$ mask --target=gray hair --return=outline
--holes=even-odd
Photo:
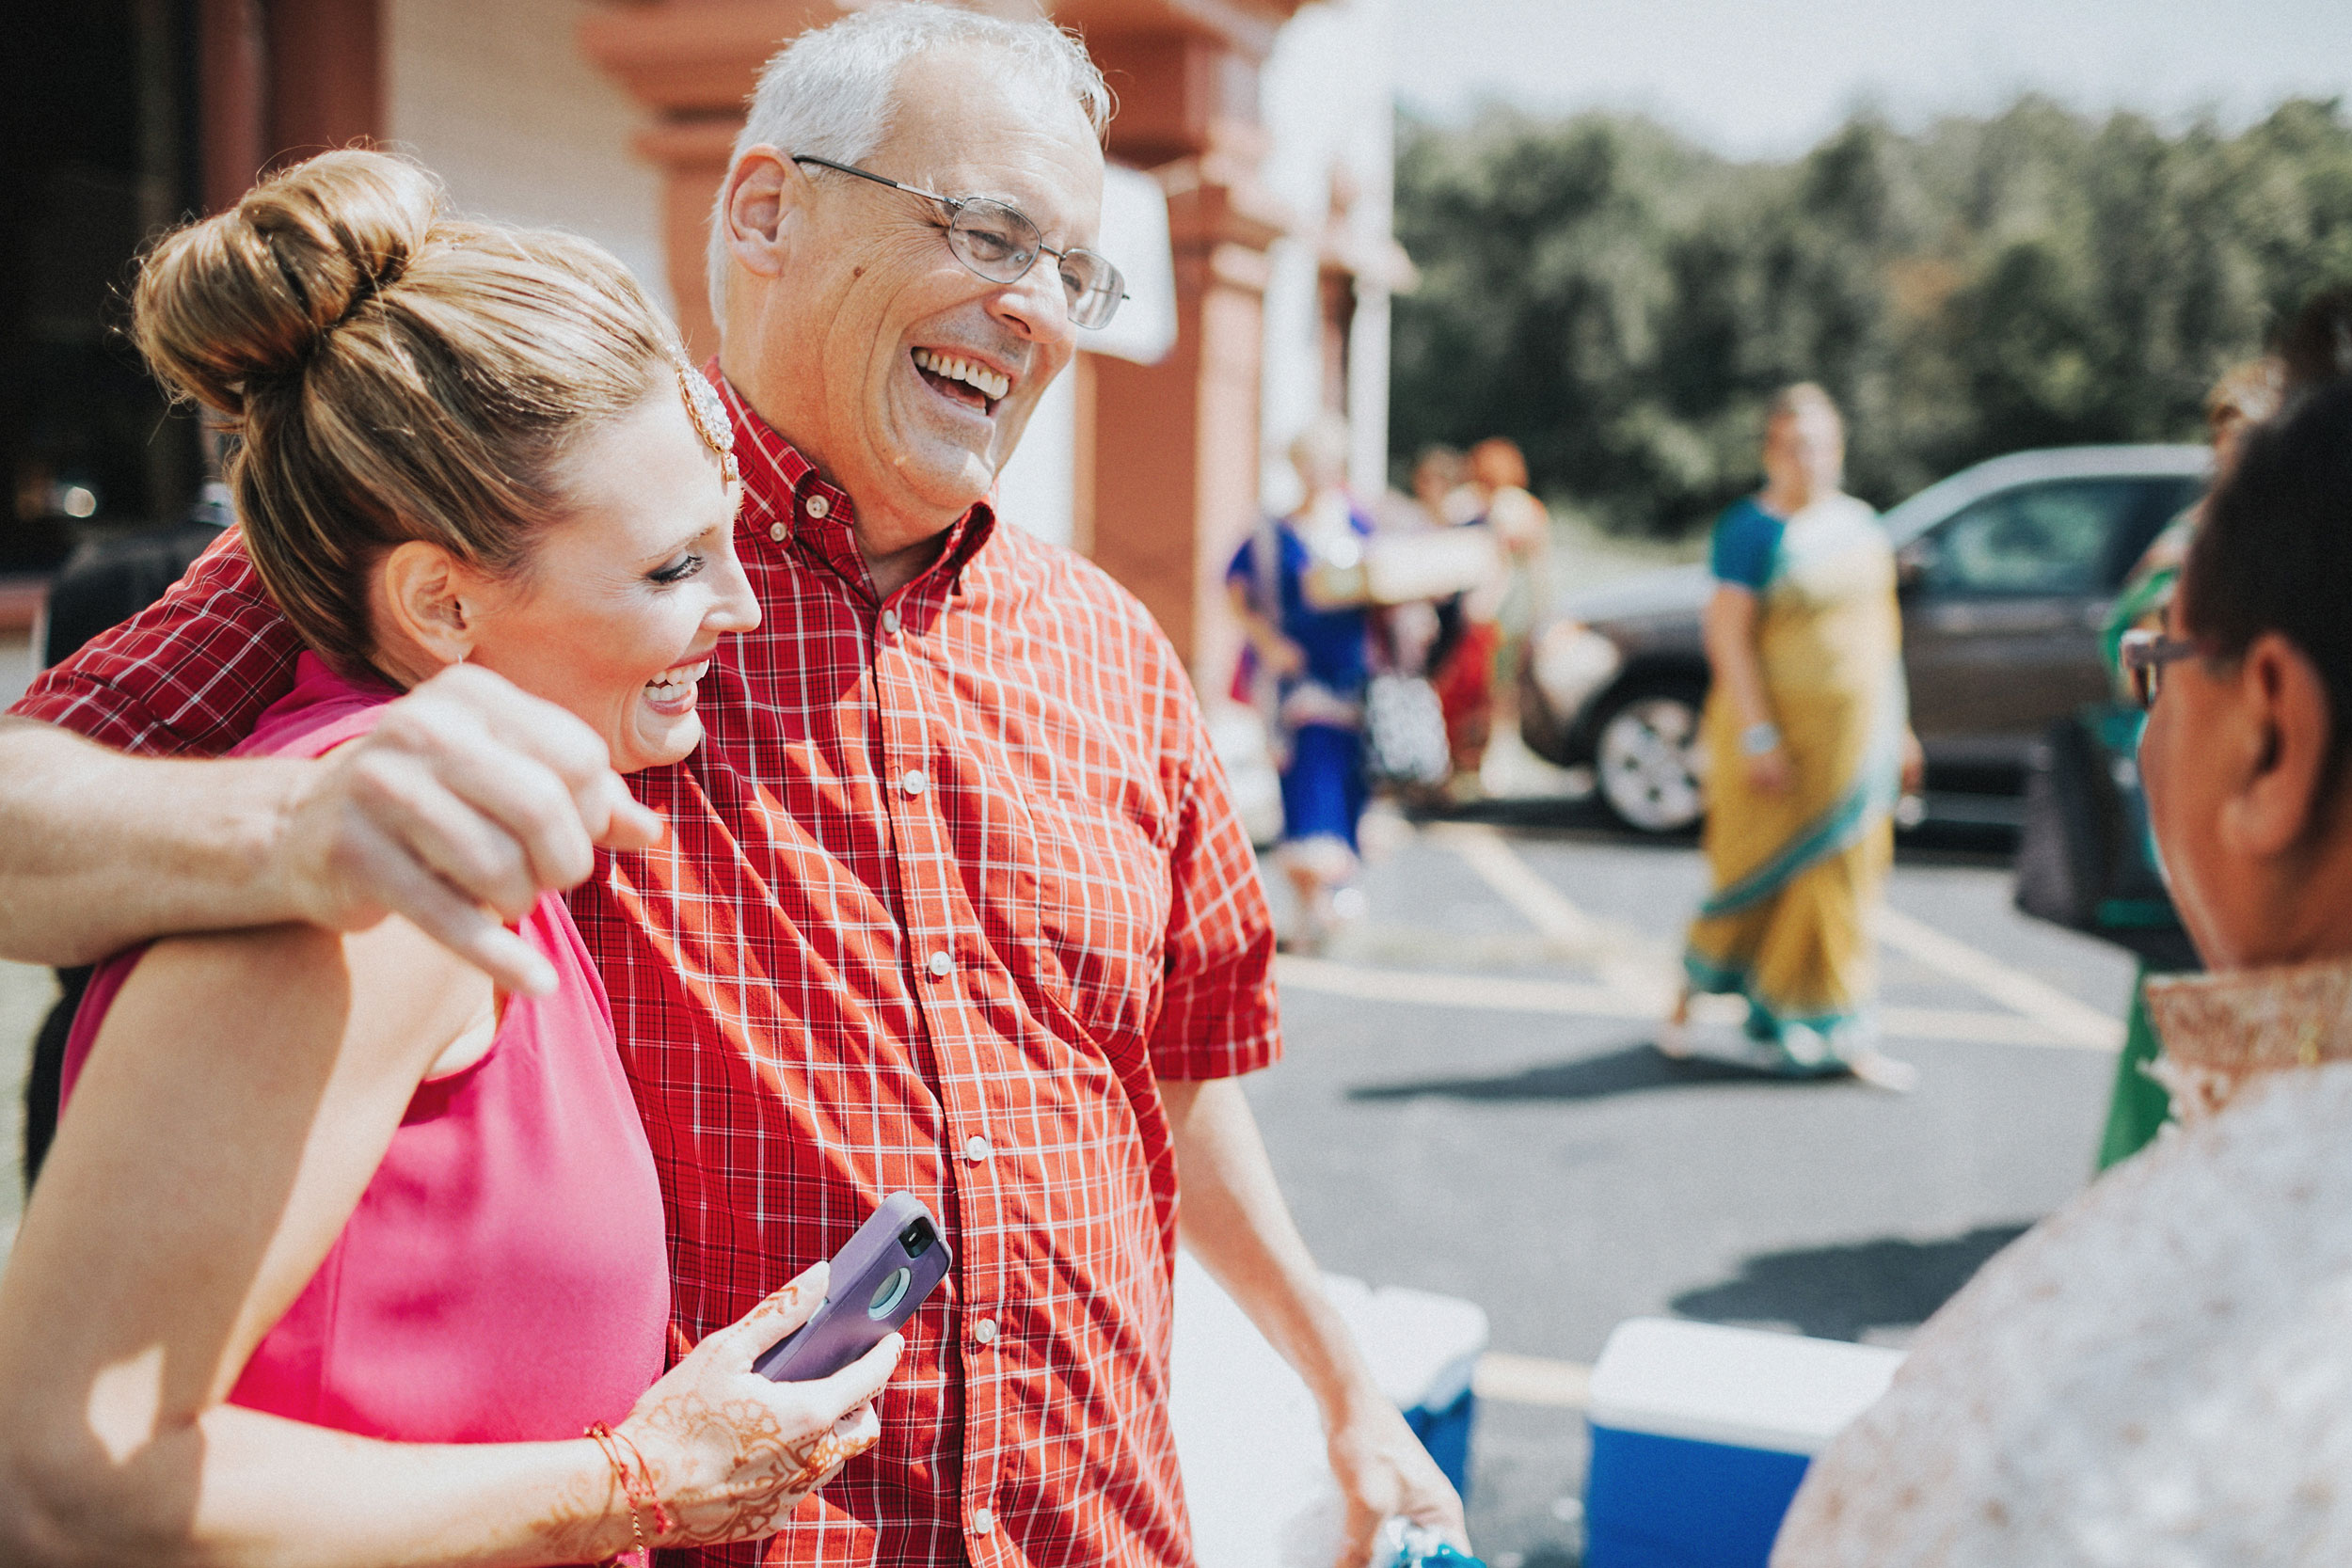
[[[987,45],[1006,56],[1015,72],[1050,94],[1065,94],[1082,112],[1099,140],[1105,133],[1113,108],[1111,92],[1076,35],[1043,20],[1018,22],[919,0],[895,0],[859,10],[787,42],[765,66],[730,156],[729,168],[749,148],[762,144],[846,164],[860,164],[884,140],[891,127],[899,71],[909,61],[934,49]],[[712,313],[723,322],[728,259],[721,206],[714,207],[707,250],[707,284]]]

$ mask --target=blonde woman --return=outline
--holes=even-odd
[[[508,993],[399,917],[353,935],[291,926],[160,941],[101,967],[69,1044],[67,1110],[0,1288],[0,1561],[330,1564],[581,1562],[766,1533],[878,1433],[870,1402],[894,1366],[895,1340],[825,1382],[773,1386],[748,1369],[823,1295],[820,1265],[660,1376],[670,1313],[661,1196],[599,985],[561,899],[548,895],[518,926],[554,981],[542,994]],[[585,242],[449,220],[429,175],[389,157],[346,150],[299,166],[156,247],[135,290],[135,336],[162,379],[230,420],[243,439],[230,471],[246,550],[307,645],[294,691],[267,712],[246,751],[308,756],[363,742],[396,692],[460,663],[482,667],[588,722],[624,771],[678,760],[700,742],[695,689],[723,640],[759,619],[730,542],[739,494],[725,420],[642,291],[614,261]]]

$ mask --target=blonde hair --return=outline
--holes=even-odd
[[[249,190],[232,210],[168,234],[146,257],[134,293],[133,330],[139,348],[167,388],[218,413],[240,440],[227,467],[246,547],[266,586],[303,640],[332,661],[358,668],[371,657],[368,574],[383,553],[405,540],[428,540],[485,571],[519,570],[533,534],[566,510],[556,470],[585,431],[630,413],[678,362],[675,335],[632,277],[609,254],[583,239],[451,218],[437,179],[413,164],[380,153],[349,150],[316,156]]]
[[[1788,385],[1776,391],[1768,404],[1767,420],[1807,416],[1824,416],[1843,434],[1844,426],[1842,415],[1832,396],[1817,383],[1807,381]]]

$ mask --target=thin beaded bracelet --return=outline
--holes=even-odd
[[[647,1545],[639,1516],[641,1509],[650,1513],[658,1538],[675,1528],[675,1520],[656,1494],[649,1468],[632,1437],[599,1421],[587,1426],[584,1433],[598,1444],[620,1484],[628,1510],[635,1552],[643,1557]],[[619,1446],[626,1444],[636,1464],[633,1469],[620,1455]]]

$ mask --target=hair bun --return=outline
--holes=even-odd
[[[233,210],[178,230],[156,245],[142,268],[134,295],[134,332],[140,350],[173,388],[230,416],[243,416],[250,388],[301,370],[341,323],[397,281],[426,243],[442,210],[443,192],[432,174],[398,157],[357,150],[322,153],[248,190]]]

